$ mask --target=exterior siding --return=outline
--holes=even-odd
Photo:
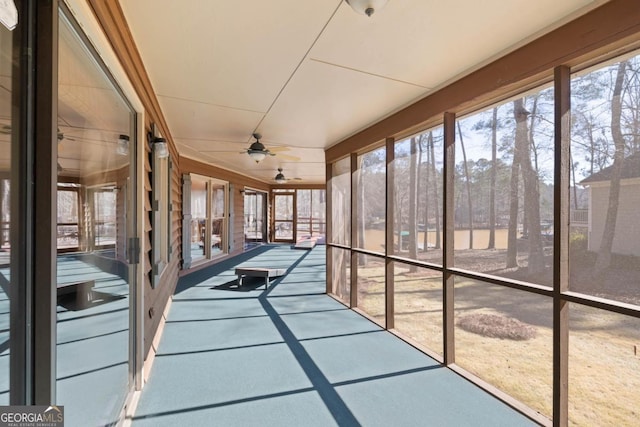
[[[612,252],[616,254],[640,256],[640,248],[637,243],[640,239],[640,223],[638,214],[640,205],[640,182],[622,182],[621,186],[617,220]],[[590,197],[591,195],[589,218],[590,224],[588,246],[591,251],[598,251],[601,243],[607,211],[609,192],[609,185],[598,185],[590,187]]]

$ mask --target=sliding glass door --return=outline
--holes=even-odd
[[[254,246],[263,244],[267,242],[267,234],[266,226],[267,222],[266,217],[267,208],[266,210],[267,193],[249,189],[245,189],[244,194],[244,228],[245,250]]]
[[[128,252],[128,238],[135,235],[136,226],[135,205],[136,126],[135,112],[95,53],[81,34],[73,21],[61,12],[59,21],[58,124],[57,147],[58,193],[58,245],[56,289],[57,307],[57,354],[56,403],[65,406],[65,417],[68,425],[111,425],[117,423],[127,395],[133,386],[133,338],[129,312],[136,309],[130,290],[135,288],[135,265]]]
[[[228,253],[229,248],[228,227],[228,218],[229,206],[227,182],[195,174],[189,174],[189,180],[190,186],[184,191],[190,191],[190,226],[182,228],[188,236],[182,236],[190,241],[190,253],[191,259],[188,267],[217,257]]]

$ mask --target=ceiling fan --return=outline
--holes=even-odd
[[[253,133],[253,137],[257,140],[253,142],[247,150],[240,152],[242,153],[246,153],[257,163],[264,159],[268,155],[273,156],[277,155],[270,151],[260,142],[261,134],[257,133]]]
[[[302,179],[297,177],[295,178],[289,179],[284,176],[282,168],[278,168],[278,173],[274,178],[275,182],[281,184],[291,180],[300,180]]]

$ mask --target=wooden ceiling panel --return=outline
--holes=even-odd
[[[310,58],[376,75],[411,83],[427,88],[433,88],[476,67],[480,64],[507,50],[532,35],[536,34],[577,11],[584,12],[584,7],[601,3],[590,0],[509,0],[461,1],[421,0],[391,1],[383,9],[369,18],[356,14],[346,5],[339,10],[309,54]]]
[[[265,112],[302,59],[338,4],[337,0],[312,2],[295,0],[278,0],[247,2],[223,0],[194,0],[176,1],[137,0],[120,2],[155,90],[159,94],[257,112]]]
[[[159,101],[165,115],[173,137],[177,140],[195,139],[228,141],[235,142],[248,142],[253,131],[264,115],[250,111],[221,107],[216,105],[160,96]]]

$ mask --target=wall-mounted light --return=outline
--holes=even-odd
[[[129,152],[129,143],[130,139],[128,135],[120,134],[117,142],[116,153],[119,155],[124,156],[128,156]]]
[[[353,9],[355,11],[360,14],[370,16],[376,11],[381,10],[386,4],[388,0],[345,0]]]
[[[167,143],[165,139],[166,138],[156,137],[152,139],[154,150],[158,158],[165,158],[169,157],[169,153]]]

